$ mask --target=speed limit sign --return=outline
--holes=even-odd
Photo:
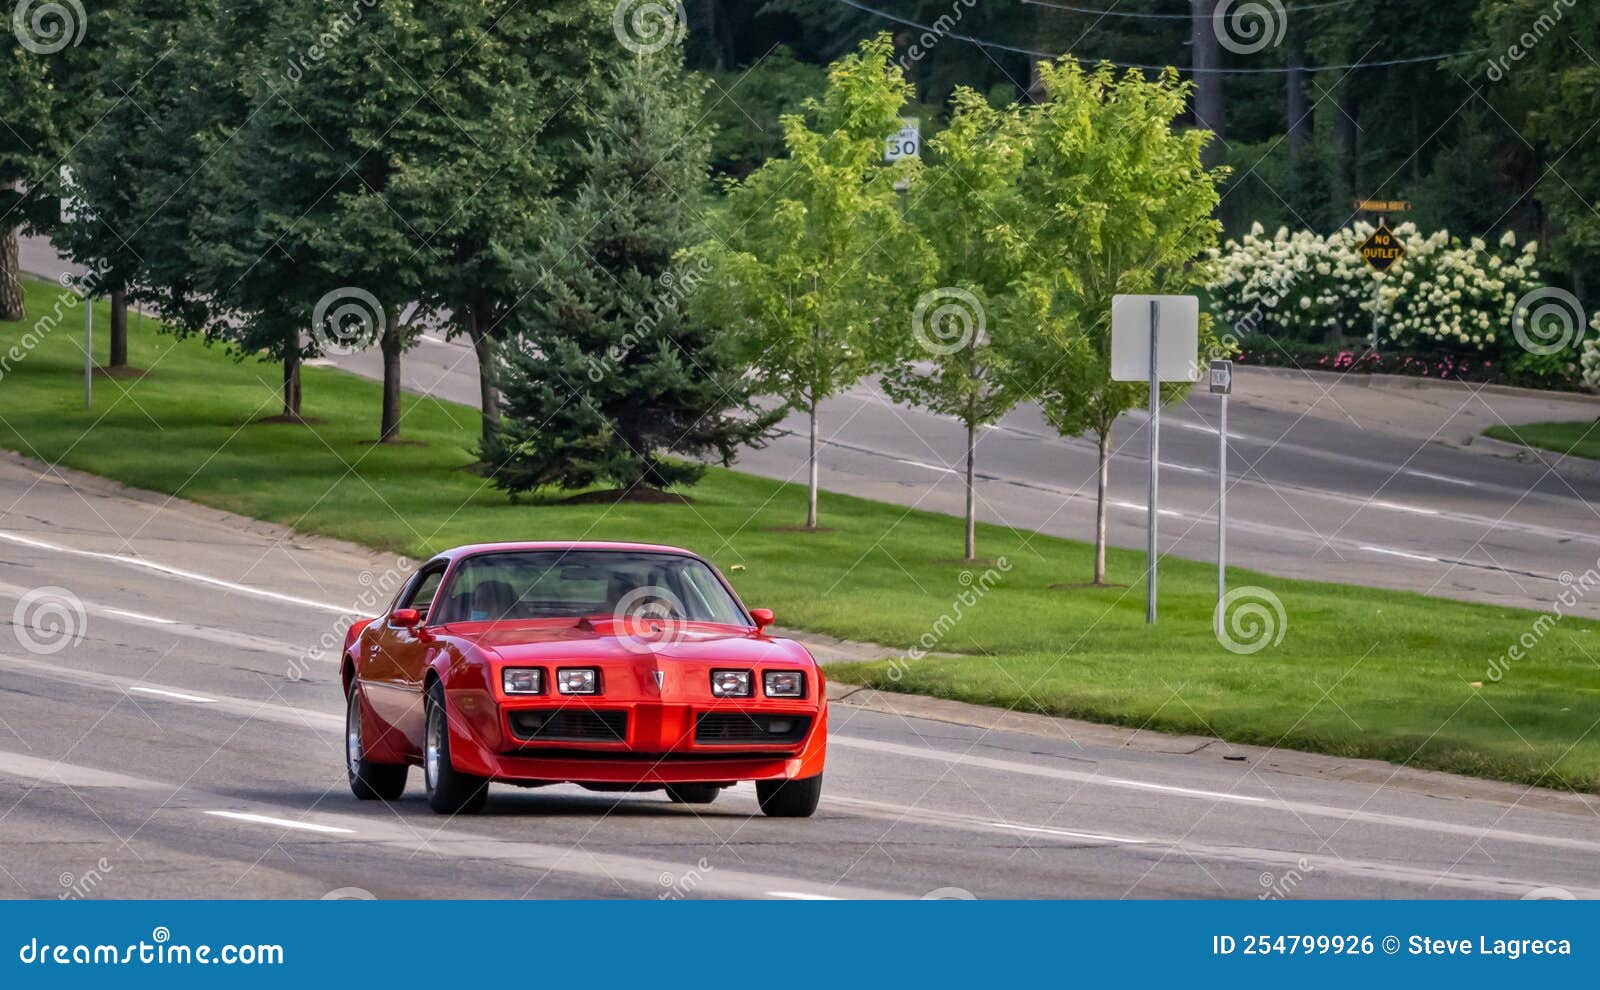
[[[920,154],[920,118],[902,118],[902,128],[890,136],[886,144],[885,161],[892,162],[907,158],[917,158]]]

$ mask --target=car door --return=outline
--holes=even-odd
[[[391,611],[373,623],[374,633],[365,643],[367,654],[363,657],[362,680],[369,705],[388,730],[399,733],[411,751],[420,753],[424,723],[422,684],[433,640],[423,632],[437,592],[448,565],[448,560],[429,563],[417,573],[402,592]],[[393,611],[414,608],[425,617],[422,625],[414,629],[394,622]]]

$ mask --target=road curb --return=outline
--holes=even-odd
[[[1453,393],[1476,392],[1550,401],[1570,402],[1600,410],[1600,397],[1583,392],[1571,392],[1537,389],[1499,384],[1436,380],[1418,377],[1377,373],[1344,372],[1262,365],[1236,365],[1236,373],[1261,373],[1282,377],[1306,376],[1341,385],[1398,391],[1444,391]]]
[[[1376,785],[1374,790],[1398,789],[1449,800],[1478,800],[1505,806],[1589,816],[1600,815],[1600,795],[1589,795],[1411,768],[1377,760],[1343,758],[1300,751],[1231,743],[1214,737],[1171,734],[997,708],[917,695],[883,691],[852,684],[829,682],[827,691],[831,703],[886,714],[931,720],[1001,732],[1022,734],[1088,746],[1130,750],[1182,758],[1239,761],[1257,772],[1272,772],[1341,782]]]

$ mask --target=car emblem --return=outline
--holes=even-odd
[[[664,685],[664,672],[658,670],[653,672],[653,678],[659,691]]]

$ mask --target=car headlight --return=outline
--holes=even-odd
[[[711,691],[714,697],[750,697],[752,692],[751,685],[751,670],[712,670],[711,675]]]
[[[765,671],[764,676],[764,693],[769,697],[798,698],[805,697],[805,680],[804,673],[800,671],[779,670],[781,671]]]
[[[600,681],[598,669],[590,668],[559,668],[557,672],[557,686],[560,693],[571,695],[590,695],[598,693]]]
[[[538,668],[513,668],[509,667],[502,670],[502,684],[504,693],[511,695],[536,695],[542,693],[542,670]]]

